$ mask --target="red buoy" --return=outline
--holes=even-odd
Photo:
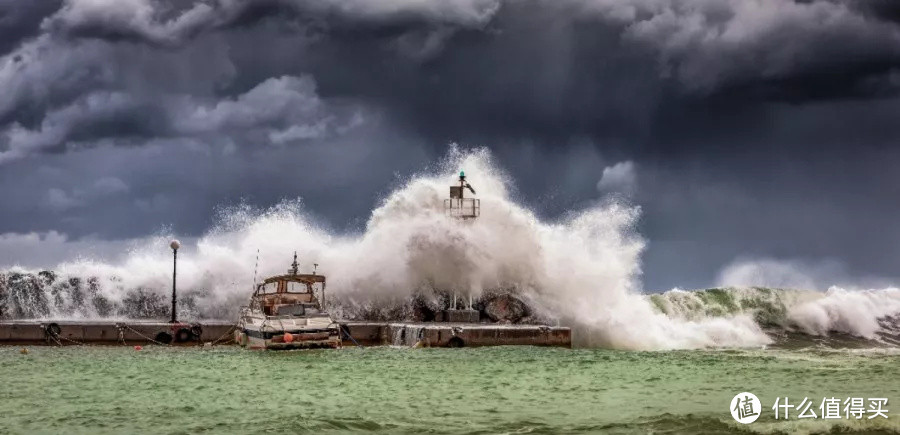
[[[136,345],[135,347],[134,345],[134,350],[139,351],[143,350],[142,349],[142,346],[138,345]]]
[[[285,333],[283,336],[283,339],[285,343],[289,343],[293,342],[294,338],[294,336],[293,335],[289,333]]]

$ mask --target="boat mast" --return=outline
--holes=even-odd
[[[325,311],[325,282],[322,282],[321,293],[321,298],[320,305],[322,310]],[[316,274],[318,263],[314,263],[314,269],[312,273],[312,275],[316,275]]]
[[[293,262],[291,265],[292,267],[288,272],[293,275],[297,275],[298,273],[298,267],[297,256],[297,252],[295,251],[294,253]]]
[[[254,290],[255,290],[257,282],[258,262],[259,258],[259,249],[257,249],[256,257],[255,261],[253,279],[253,286]]]

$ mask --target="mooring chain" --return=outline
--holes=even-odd
[[[58,332],[52,327],[56,324],[52,324],[48,325],[40,324],[45,334],[45,338],[48,342],[52,339],[58,346],[62,346],[62,343],[60,342],[60,338],[65,338],[60,336]]]
[[[84,346],[89,346],[87,343],[81,342],[61,336],[59,336],[57,337],[65,341],[69,342],[73,344]]]
[[[226,333],[225,333],[221,336],[215,340],[211,342],[210,341],[211,345],[215,345],[221,341],[228,335],[233,332],[237,329],[237,325],[232,325]]]
[[[123,345],[127,344],[125,337],[125,333],[126,329],[136,334],[140,337],[158,345],[171,346],[171,344],[158,341],[146,335],[126,324],[117,323],[115,326],[117,329],[117,342]],[[63,336],[50,328],[44,328],[45,338],[48,342],[52,342],[59,346],[63,346],[63,341],[77,345],[86,346],[90,346],[90,343],[82,342]],[[226,332],[210,343],[210,345],[215,345],[228,340],[226,338],[237,329],[237,325],[232,325]]]
[[[56,335],[48,332],[47,337],[53,340],[58,346],[62,346],[62,344]]]
[[[146,335],[126,324],[118,323],[115,326],[117,330],[117,344],[126,345],[125,333],[126,329],[132,331],[140,337],[149,341],[155,344],[166,346],[171,346],[170,343],[161,342]],[[59,346],[63,346],[63,341],[77,345],[86,346],[90,346],[91,344],[79,341],[63,336],[52,328],[44,327],[45,338],[48,342],[53,343]],[[232,325],[227,331],[209,344],[214,345],[227,341],[226,337],[233,333],[237,329],[237,325]]]
[[[87,343],[83,342],[72,339],[61,335],[62,334],[51,326],[55,324],[51,324],[44,327],[45,336],[49,339],[52,339],[58,346],[63,346],[62,341],[77,345],[84,346],[91,346]]]
[[[135,333],[141,337],[154,343],[160,345],[169,346],[170,344],[157,341],[157,340],[153,339],[142,334],[142,333],[127,325],[124,325],[124,327],[130,330]]]

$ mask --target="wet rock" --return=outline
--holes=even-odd
[[[45,270],[38,273],[38,278],[42,286],[51,286],[56,279],[56,274],[51,271]]]
[[[82,280],[77,277],[71,277],[67,282],[62,285],[68,290],[73,308],[79,310],[83,310],[85,304],[84,295],[82,287]]]
[[[535,314],[532,314],[523,318],[518,322],[519,324],[534,325],[555,325],[558,323],[557,320],[548,317]]]
[[[7,277],[5,273],[1,273],[0,276],[0,319],[6,319],[8,314],[7,305]]]
[[[410,307],[411,319],[409,320],[420,322],[427,322],[435,320],[435,310],[429,306],[428,302],[422,295],[415,295],[410,303]]]
[[[527,304],[515,296],[508,294],[489,295],[482,300],[483,307],[481,310],[484,315],[494,322],[517,323],[531,314]]]
[[[172,314],[170,312],[171,309],[169,303],[162,295],[142,289],[138,289],[129,293],[122,301],[122,313],[125,317],[134,318],[164,318]]]
[[[93,308],[97,314],[102,317],[110,316],[112,313],[114,308],[111,302],[100,293],[100,286],[98,278],[94,277],[90,277],[87,281],[88,285],[88,292]]]
[[[33,274],[13,272],[8,275],[7,282],[7,301],[10,311],[10,315],[14,318],[28,318],[45,317],[49,312],[49,303],[42,285],[42,280]]]

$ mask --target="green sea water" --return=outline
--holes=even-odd
[[[900,354],[894,349],[866,350],[732,350],[647,352],[521,347],[442,349],[377,348],[283,352],[255,352],[227,346],[210,348],[176,348],[149,346],[139,352],[129,347],[30,347],[26,356],[16,347],[0,347],[0,433],[169,434],[210,433],[341,433],[352,432],[478,434],[509,433],[782,433],[859,432],[900,433]],[[814,401],[816,413],[822,397],[888,397],[888,419],[841,420],[775,420],[771,407],[778,395],[798,404],[805,396]],[[734,421],[728,411],[731,398],[746,390],[760,397],[764,408],[760,420],[745,426]]]

